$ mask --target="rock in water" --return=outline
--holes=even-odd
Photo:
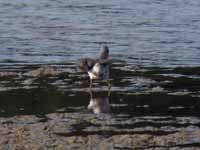
[[[45,67],[41,67],[37,69],[33,70],[23,74],[24,75],[26,76],[37,77],[52,76],[56,76],[60,74],[62,72],[57,69],[58,68],[46,66]]]
[[[20,74],[16,72],[0,72],[0,77],[14,76],[18,76]]]

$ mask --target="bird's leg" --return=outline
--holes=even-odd
[[[90,79],[90,83],[89,88],[90,92],[92,89],[92,79]]]
[[[111,81],[109,80],[107,80],[108,88],[108,96],[110,96],[111,90],[110,92],[111,86]]]
[[[90,96],[90,100],[91,99],[93,98],[93,94],[91,89],[89,92]]]

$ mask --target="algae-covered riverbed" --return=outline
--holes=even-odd
[[[40,65],[27,65],[17,64],[13,66],[9,65],[2,65],[0,71],[0,100],[0,148],[2,149],[134,149],[200,149],[200,121],[199,117],[200,97],[200,76],[199,72],[200,68],[144,68],[127,64],[118,61],[113,63],[111,71],[112,85],[110,96],[109,97],[106,84],[99,82],[95,82],[92,95],[88,91],[88,76],[80,71],[75,63]]]

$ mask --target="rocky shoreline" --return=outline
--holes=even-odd
[[[49,119],[42,119],[32,115],[28,116],[17,116],[9,118],[0,118],[0,149],[4,150],[7,149],[11,150],[24,149],[32,149],[36,150],[51,149],[58,149],[62,150],[67,149],[174,149],[186,149],[195,150],[199,149],[200,143],[200,129],[196,129],[192,131],[186,129],[179,132],[169,133],[165,135],[158,135],[143,133],[145,134],[134,132],[136,133],[124,133],[124,134],[114,130],[106,128],[106,123],[103,128],[103,126],[99,126],[99,133],[92,131],[87,131],[88,135],[78,135],[78,131],[74,132],[72,127],[78,122],[80,124],[87,121],[88,124],[95,121],[97,117],[89,115],[91,117],[86,117],[78,115],[71,118],[71,114],[63,113],[65,114],[48,114],[46,117]],[[109,135],[108,132],[113,132],[113,134]],[[86,119],[91,119],[92,121],[88,122],[90,121]],[[82,117],[85,119],[80,119]]]

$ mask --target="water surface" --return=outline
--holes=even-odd
[[[146,66],[160,66],[164,67],[168,66],[172,67],[183,66],[199,66],[200,62],[199,44],[200,36],[199,32],[200,26],[199,11],[200,2],[194,0],[188,1],[184,0],[166,1],[152,0],[112,1],[84,1],[77,0],[73,1],[57,0],[53,1],[51,0],[33,1],[29,0],[25,1],[21,0],[6,1],[0,0],[0,41],[1,47],[0,52],[0,61],[3,63],[7,62],[36,63],[46,63],[71,61],[75,61],[79,58],[86,56],[93,57],[97,55],[99,47],[103,44],[107,44],[110,47],[112,56],[114,58],[125,60],[129,63]]]

